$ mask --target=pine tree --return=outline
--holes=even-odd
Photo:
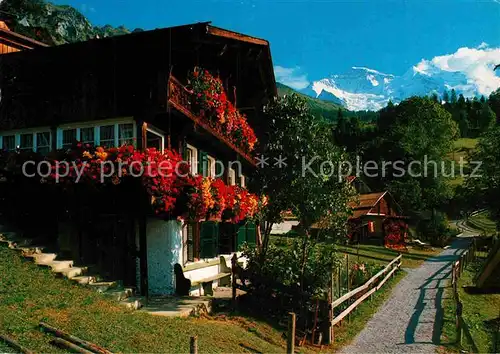
[[[483,104],[479,114],[479,127],[481,132],[485,131],[493,125],[496,121],[496,115],[486,102]]]
[[[430,99],[437,103],[441,103],[439,101],[439,97],[437,93],[433,92],[435,93],[432,93],[430,98],[432,98]]]
[[[454,105],[457,103],[457,95],[455,89],[452,89],[451,92],[450,102],[453,106]]]
[[[445,90],[443,94],[443,100],[446,104],[447,103],[450,101],[449,94],[447,90]]]

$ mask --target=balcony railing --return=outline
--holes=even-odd
[[[208,121],[205,117],[201,117],[193,112],[191,104],[192,100],[192,93],[175,78],[171,74],[169,81],[169,92],[168,103],[189,118],[195,123],[224,143],[239,154],[254,166],[256,164],[254,158],[237,146],[225,136],[210,126]]]

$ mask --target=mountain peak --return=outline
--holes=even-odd
[[[394,104],[412,96],[425,96],[435,93],[441,94],[446,90],[454,89],[457,93],[469,97],[488,95],[493,91],[500,87],[500,79],[493,70],[494,65],[500,63],[500,48],[459,48],[455,53],[435,57],[430,60],[423,59],[415,65],[411,66],[403,75],[398,76],[381,72],[367,67],[353,66],[346,73],[331,75],[327,78],[315,81],[302,92],[321,98],[326,97],[333,102],[339,102],[350,110],[378,110],[384,107],[390,99]]]

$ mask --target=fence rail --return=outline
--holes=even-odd
[[[456,338],[459,345],[462,346],[464,333],[473,348],[473,352],[478,352],[478,348],[477,348],[466,323],[463,318],[463,304],[460,299],[458,291],[458,280],[468,265],[476,259],[476,252],[477,248],[476,239],[473,239],[473,241],[467,250],[463,253],[461,255],[459,259],[453,263],[452,268],[452,280],[451,278],[453,293],[453,298],[456,306],[455,317]]]
[[[335,300],[331,302],[330,306],[329,331],[326,339],[327,343],[331,343],[334,339],[334,326],[340,323],[354,310],[364,301],[374,293],[382,288],[389,278],[394,275],[397,270],[400,269],[402,262],[402,255],[400,255],[393,259],[387,266],[372,277],[361,286],[352,290]],[[357,294],[363,294],[358,298],[337,316],[333,316],[335,307],[336,308],[345,302],[354,298]],[[376,282],[385,274],[385,277],[375,286]],[[332,280],[331,294],[333,297],[333,282]]]

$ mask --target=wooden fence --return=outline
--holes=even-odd
[[[461,255],[459,259],[452,264],[452,280],[453,298],[456,306],[455,317],[456,337],[458,345],[462,346],[464,333],[474,352],[478,352],[478,350],[473,339],[470,334],[469,328],[464,320],[462,315],[463,311],[463,304],[460,299],[458,291],[458,280],[468,265],[476,259],[476,254],[477,248],[476,239],[473,239],[473,241],[467,250],[463,253]]]
[[[400,255],[394,259],[383,269],[376,274],[361,286],[348,292],[337,299],[333,301],[334,288],[333,283],[333,273],[332,278],[329,298],[333,300],[330,304],[329,309],[329,317],[328,321],[329,325],[328,331],[325,340],[326,344],[332,343],[334,340],[334,327],[341,324],[346,317],[349,318],[350,313],[356,309],[362,302],[373,295],[376,291],[380,290],[387,280],[393,276],[398,269],[400,269],[402,262],[402,255]],[[349,306],[338,315],[334,317],[334,309],[346,302]]]

